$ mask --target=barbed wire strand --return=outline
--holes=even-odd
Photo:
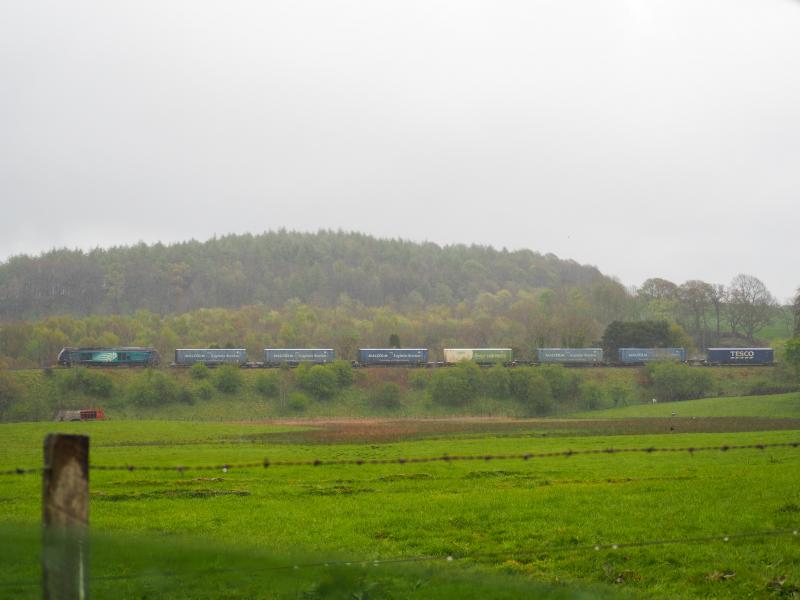
[[[227,472],[231,470],[282,467],[305,467],[350,466],[404,464],[415,464],[439,462],[497,461],[502,460],[526,460],[544,458],[598,455],[673,453],[685,453],[692,455],[698,452],[747,450],[754,449],[762,450],[778,448],[800,448],[800,442],[763,443],[740,445],[729,444],[712,446],[609,448],[599,449],[497,454],[453,455],[447,454],[423,457],[356,459],[273,460],[266,458],[259,462],[237,463],[225,463],[214,465],[102,465],[90,465],[90,469],[96,471],[160,471],[175,472],[198,471],[218,471]],[[0,471],[0,475],[20,475],[43,472],[45,468],[17,468]]]
[[[132,574],[89,576],[91,581],[110,581],[140,579],[146,577],[177,577],[191,575],[208,575],[243,572],[289,571],[336,567],[382,566],[423,562],[450,562],[472,560],[502,560],[502,562],[526,560],[548,554],[576,552],[598,552],[606,550],[616,551],[626,549],[679,544],[695,544],[726,543],[736,540],[757,538],[776,537],[784,535],[800,536],[800,529],[790,528],[677,538],[670,538],[618,543],[601,543],[582,545],[568,544],[557,546],[545,546],[513,552],[480,553],[461,555],[450,554],[444,555],[424,555],[370,559],[332,560],[302,563],[255,567],[215,568],[177,571],[163,571],[156,573],[149,571]],[[21,581],[0,583],[3,588],[39,585],[39,581]]]

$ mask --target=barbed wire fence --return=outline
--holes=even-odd
[[[51,437],[80,442],[86,446],[71,457],[48,456],[43,467],[23,467],[0,470],[0,476],[20,476],[42,474],[46,488],[43,499],[46,515],[48,503],[55,502],[49,495],[57,495],[59,490],[47,490],[49,481],[58,480],[57,473],[71,459],[80,464],[79,474],[72,473],[69,477],[77,477],[79,485],[73,481],[66,487],[71,494],[77,488],[84,504],[83,509],[88,510],[88,472],[176,472],[201,471],[266,470],[283,467],[310,467],[314,469],[327,467],[379,465],[408,465],[433,463],[485,462],[563,458],[578,456],[616,456],[636,454],[647,456],[665,453],[690,457],[701,453],[800,448],[800,441],[746,444],[725,444],[708,446],[604,448],[539,452],[494,454],[446,454],[426,456],[385,458],[285,459],[272,460],[266,457],[258,462],[234,462],[209,465],[94,465],[88,461],[88,439],[84,436],[53,435],[46,438],[46,449]],[[336,559],[314,562],[239,568],[220,568],[200,570],[158,571],[157,576],[176,577],[242,571],[251,572],[361,566],[385,566],[397,564],[442,561],[449,563],[456,561],[524,561],[547,555],[570,552],[596,552],[678,544],[696,545],[729,542],[737,540],[783,536],[798,536],[797,525],[789,528],[754,531],[726,532],[704,536],[635,540],[620,540],[612,543],[599,541],[592,544],[541,545],[511,551],[438,555],[422,555],[367,559],[359,558],[348,560]],[[152,575],[152,571],[136,574],[88,576],[88,570],[69,564],[70,569],[81,574],[63,573],[68,570],[63,564],[57,583],[74,587],[88,586],[89,581],[105,581],[135,579]],[[0,588],[19,587],[48,584],[48,572],[53,579],[52,566],[43,560],[43,581],[0,582]],[[88,519],[80,525],[88,527]]]
[[[728,444],[708,446],[668,447],[656,447],[608,448],[596,449],[496,454],[472,454],[468,455],[446,454],[427,456],[387,458],[319,459],[286,459],[272,460],[267,457],[258,462],[238,463],[234,462],[209,465],[98,465],[90,463],[89,468],[95,471],[187,472],[192,471],[219,471],[227,473],[234,470],[263,469],[286,467],[318,467],[420,464],[429,463],[482,462],[520,460],[524,461],[549,458],[568,458],[573,456],[638,454],[651,455],[658,453],[685,454],[692,457],[695,453],[710,452],[724,452],[746,450],[762,450],[784,448],[800,449],[800,441],[748,444]],[[0,470],[0,476],[10,476],[42,473],[46,467],[26,467]]]

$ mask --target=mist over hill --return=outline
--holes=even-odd
[[[0,320],[33,319],[53,315],[130,314],[143,309],[165,316],[203,308],[236,308],[248,305],[282,306],[292,298],[317,307],[332,307],[346,299],[368,306],[416,307],[433,304],[450,305],[475,299],[480,293],[507,290],[513,294],[541,289],[612,287],[619,293],[620,284],[603,275],[597,268],[527,250],[507,251],[484,246],[444,246],[393,239],[378,239],[364,234],[336,231],[302,233],[280,230],[254,235],[230,235],[203,241],[88,250],[56,249],[37,256],[20,255],[0,264]]]

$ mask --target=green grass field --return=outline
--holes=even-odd
[[[673,413],[683,417],[707,417],[714,416],[737,417],[773,417],[800,418],[800,393],[791,393],[762,396],[728,397],[706,398],[702,399],[676,402],[664,402],[653,404],[642,404],[610,409],[581,412],[571,416],[582,418],[670,417]]]
[[[153,472],[91,472],[92,588],[95,597],[249,598],[556,597],[709,598],[791,598],[800,593],[800,537],[790,534],[721,541],[724,535],[800,526],[800,448],[719,452],[586,455],[518,460],[349,466],[279,467],[221,471]],[[786,420],[788,429],[764,431],[762,419],[739,420],[737,433],[724,433],[725,420],[708,420],[710,433],[702,433],[705,419],[694,420],[696,433],[643,434],[638,425],[657,420],[615,421],[608,431],[624,435],[596,435],[596,426],[579,420],[556,432],[546,421],[381,422],[357,421],[308,425],[130,421],[56,424],[38,423],[0,425],[0,469],[40,465],[43,436],[52,431],[89,433],[92,463],[96,465],[200,465],[288,459],[359,459],[645,447],[672,447],[800,441],[800,424]],[[25,598],[37,594],[41,481],[35,474],[0,479],[0,557],[0,596]],[[622,544],[714,535],[713,542],[593,549],[594,544]],[[367,565],[291,568],[296,563],[370,560]],[[438,560],[373,566],[371,560],[432,556]]]

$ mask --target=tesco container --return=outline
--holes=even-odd
[[[463,348],[459,349],[443,348],[444,362],[450,364],[466,361],[474,361],[479,364],[483,364],[508,363],[513,361],[513,352],[511,348]]]
[[[297,364],[303,363],[326,364],[334,361],[335,354],[333,349],[321,349],[315,348],[297,349],[273,348],[271,349],[264,349],[264,362],[266,365]]]
[[[686,353],[684,348],[619,348],[619,361],[624,364],[635,364],[666,360],[673,360],[679,362],[685,362]]]
[[[247,354],[246,349],[175,349],[175,364],[180,365],[192,365],[197,363],[201,363],[210,366],[225,364],[232,364],[241,366],[247,364]]]
[[[766,365],[773,364],[774,360],[774,350],[771,348],[709,348],[707,352],[707,362],[710,364],[733,365]]]
[[[600,348],[539,348],[537,351],[537,362],[544,364],[598,364],[603,362],[603,350]]]
[[[418,348],[376,348],[371,349],[358,349],[358,362],[363,365],[422,365],[428,363],[428,349]]]

